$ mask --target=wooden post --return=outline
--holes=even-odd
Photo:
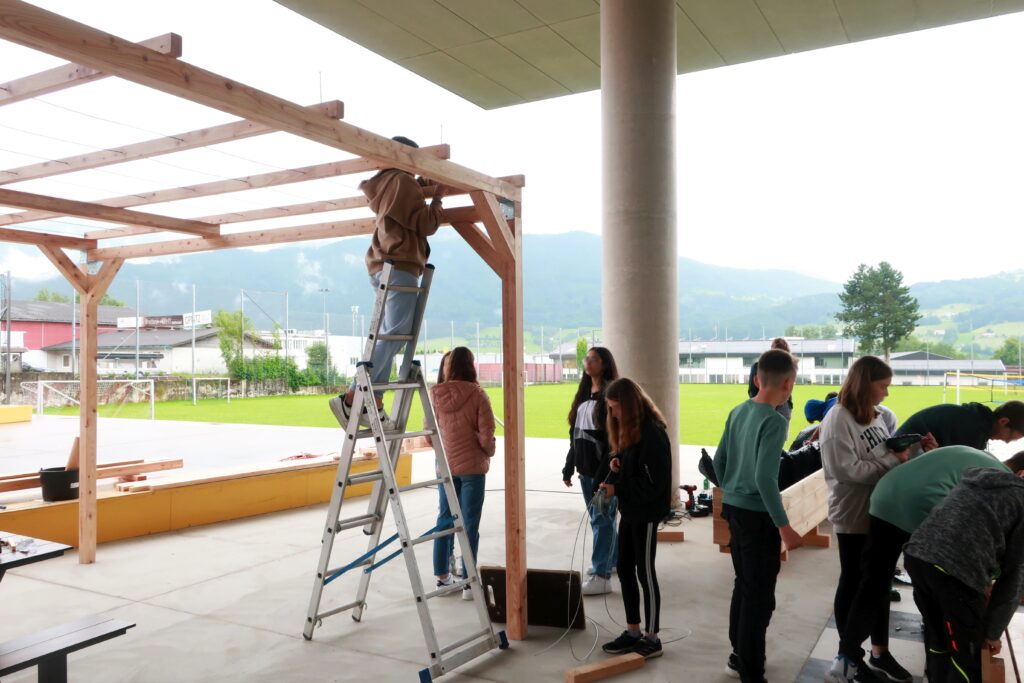
[[[105,263],[95,275],[90,275],[85,268],[74,264],[60,248],[42,245],[40,249],[73,286],[80,296],[81,326],[80,360],[80,432],[78,440],[79,496],[79,532],[78,539],[79,561],[82,565],[95,562],[97,538],[97,339],[98,305],[123,263],[123,259],[115,258]]]
[[[511,258],[502,277],[503,348],[505,476],[506,487],[505,500],[507,635],[514,640],[524,640],[527,635],[527,576],[525,500],[525,443],[523,374],[523,291],[521,203],[515,202],[515,219],[512,223]]]

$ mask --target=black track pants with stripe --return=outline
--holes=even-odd
[[[655,560],[657,544],[657,523],[649,522],[629,521],[622,519],[619,526],[619,554],[617,568],[627,620],[627,624],[639,624],[641,615],[641,591],[643,595],[643,608],[646,616],[645,631],[656,634],[659,630],[661,597],[655,567]]]

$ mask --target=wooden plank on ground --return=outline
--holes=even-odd
[[[656,532],[656,537],[658,542],[684,542],[684,532],[681,530],[660,530]]]
[[[630,653],[569,669],[565,674],[565,683],[589,683],[639,669],[644,667],[646,660],[642,655],[635,653]]]
[[[182,459],[165,459],[153,461],[140,461],[133,463],[112,464],[104,467],[97,466],[97,479],[112,478],[119,478],[125,476],[180,468],[184,465]],[[0,492],[30,489],[40,487],[40,476],[38,472],[20,478],[6,479],[0,481]]]
[[[141,463],[145,461],[141,459],[137,459],[135,460],[129,460],[98,464],[96,468],[100,469],[124,465]],[[0,475],[0,481],[4,481],[14,479],[18,479],[38,475],[38,471],[30,472],[5,475]]]
[[[178,477],[149,480],[142,482],[128,482],[116,485],[118,491],[135,493],[145,491],[152,491],[191,485],[210,483],[267,474],[301,470],[336,463],[338,459],[330,455],[307,459],[264,463],[237,467],[212,469],[194,473],[184,473]]]

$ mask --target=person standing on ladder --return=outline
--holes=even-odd
[[[365,194],[376,217],[376,225],[365,260],[374,292],[380,287],[380,276],[385,262],[391,261],[395,268],[390,285],[417,286],[430,253],[427,238],[437,232],[441,222],[444,186],[437,185],[430,204],[425,204],[422,189],[426,181],[400,169],[386,168],[361,183],[359,188]],[[389,292],[379,332],[380,336],[409,334],[412,328],[417,296],[416,292]],[[404,341],[377,341],[372,356],[371,380],[374,385],[386,383],[390,376],[394,357],[403,346]],[[341,426],[347,425],[355,391],[355,379],[347,392],[330,400],[330,408]],[[395,136],[394,141],[416,148],[417,144],[406,136]],[[383,408],[383,394],[377,393],[375,398],[379,410]],[[381,412],[382,420],[387,421],[386,413]],[[360,421],[366,421],[365,412]]]

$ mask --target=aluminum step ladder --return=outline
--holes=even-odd
[[[420,682],[426,683],[494,649],[509,647],[505,631],[493,631],[481,584],[441,439],[437,437],[436,422],[422,368],[413,359],[433,275],[433,265],[427,265],[418,287],[391,285],[393,266],[388,262],[382,271],[366,345],[356,371],[356,389],[351,408],[322,539],[322,545],[303,633],[308,641],[324,618],[350,610],[353,621],[359,622],[367,605],[367,595],[373,570],[399,555],[404,557],[430,663],[418,673]],[[453,578],[452,585],[430,590],[424,587],[414,549],[421,544],[452,535],[458,537],[467,579]],[[453,643],[440,645],[429,606],[431,600],[463,589],[470,587],[479,624],[471,633]],[[410,529],[401,500],[401,493],[438,485],[444,487],[452,518],[418,535]],[[438,478],[401,487],[398,483],[396,470],[404,439],[432,435]],[[416,292],[417,298],[410,334],[380,334],[388,292]],[[372,352],[378,342],[399,341],[405,344],[397,381],[374,386],[370,377]],[[337,567],[330,564],[336,534],[359,526],[369,538],[366,553]],[[359,569],[361,574],[355,600],[336,607],[321,609],[325,588],[341,575]],[[366,513],[346,518],[340,516],[347,487],[372,482],[374,486]],[[357,440],[373,437],[380,469],[352,475],[350,471]],[[414,396],[419,398],[424,414],[424,430],[405,431]],[[385,421],[373,397],[375,391],[394,391],[393,415]],[[397,532],[381,542],[381,535],[390,503]],[[397,540],[399,548],[378,560],[378,553]]]

